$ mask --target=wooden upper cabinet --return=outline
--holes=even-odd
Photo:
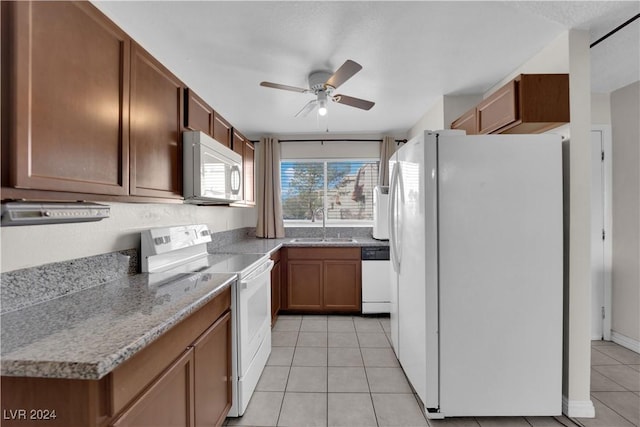
[[[186,88],[185,91],[185,127],[191,130],[201,131],[213,137],[214,111],[209,105],[190,89]]]
[[[518,101],[517,82],[513,80],[495,92],[484,100],[477,106],[478,123],[478,130],[480,134],[487,134],[499,129],[516,121],[518,117]]]
[[[232,125],[216,112],[214,112],[213,137],[219,142],[229,148],[232,148]]]
[[[243,155],[245,142],[247,141],[247,138],[234,128],[232,131],[232,147],[231,147],[234,151],[242,156]]]
[[[569,81],[568,74],[521,74],[482,101],[477,107],[478,132],[482,134],[493,133],[541,133],[570,121],[569,94]]]
[[[246,140],[244,145],[243,158],[244,184],[244,201],[246,205],[254,206],[256,202],[254,183],[254,176],[255,148],[252,142]]]
[[[233,206],[255,206],[254,173],[255,149],[251,141],[234,128],[232,131],[232,147],[234,151],[242,156],[243,162],[243,198],[242,202],[234,203]]]
[[[569,74],[523,74],[516,78],[518,86],[519,118],[517,122],[500,131],[500,133],[540,133],[564,124],[570,121]]]
[[[128,117],[130,49],[130,38],[88,2],[2,2],[3,54],[3,115],[3,158],[10,157],[10,172],[4,176],[3,186],[31,189],[114,195],[127,195],[129,190],[129,140]]]
[[[182,161],[181,138],[183,119],[183,106],[184,84],[146,51],[135,43],[132,43],[131,66],[131,103],[130,107],[131,121],[130,137],[131,153],[131,195],[177,198],[182,197]]]
[[[474,107],[452,123],[451,125],[451,129],[456,129],[465,130],[467,135],[473,135],[478,133],[477,111],[476,107]]]

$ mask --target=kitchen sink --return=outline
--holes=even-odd
[[[290,241],[293,243],[324,243],[322,242],[329,243],[353,243],[357,241],[353,238],[347,237],[329,237],[325,238],[319,237],[307,237],[305,238],[295,238]]]

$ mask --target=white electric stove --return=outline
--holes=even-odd
[[[206,244],[212,240],[207,225],[189,225],[183,226],[150,229],[142,232],[142,271],[152,273],[161,281],[172,275],[180,275],[198,272],[237,274],[238,278],[232,285],[232,405],[228,416],[237,417],[244,413],[266,363],[271,351],[270,307],[271,271],[273,263],[266,254],[207,254]]]

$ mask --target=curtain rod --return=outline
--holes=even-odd
[[[359,139],[337,138],[327,138],[325,139],[282,139],[277,142],[324,142],[333,141],[354,142],[382,142],[382,139]],[[409,140],[405,139],[396,139],[395,142],[400,142],[405,143]],[[257,140],[251,140],[252,143],[256,143],[260,141]]]
[[[605,40],[623,28],[639,18],[640,18],[640,14],[635,15],[635,16],[628,20],[600,38],[590,45],[590,48],[592,48],[601,42]]]

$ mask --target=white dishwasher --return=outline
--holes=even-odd
[[[362,314],[386,313],[390,313],[390,295],[391,293],[389,280],[390,276],[389,246],[377,246],[373,247],[361,247],[362,271]]]

